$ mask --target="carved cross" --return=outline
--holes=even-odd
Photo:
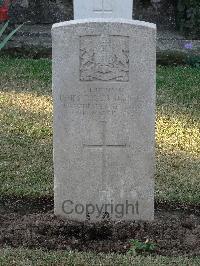
[[[124,0],[126,1],[120,0],[73,0],[74,4],[74,19],[79,19],[100,18],[117,18],[132,19],[133,1],[134,0]],[[69,1],[67,0],[62,0],[62,2],[65,1]]]
[[[94,10],[92,10],[96,13],[104,14],[107,13],[112,13],[113,10],[111,1],[105,0],[96,0],[95,3]]]
[[[106,191],[106,171],[105,173],[106,167],[106,153],[105,153],[107,148],[127,148],[127,144],[106,144],[106,121],[99,121],[103,124],[102,131],[102,135],[101,140],[102,138],[102,143],[100,144],[95,144],[97,145],[91,144],[83,144],[83,146],[87,148],[91,148],[102,149],[102,174],[101,172],[102,178],[102,187],[103,191]]]

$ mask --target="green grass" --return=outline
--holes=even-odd
[[[29,196],[36,197],[53,195],[53,173],[52,150],[52,108],[51,85],[51,61],[47,59],[34,60],[20,59],[15,59],[7,57],[0,57],[0,105],[1,109],[0,118],[1,122],[0,133],[0,147],[1,151],[0,172],[0,190],[1,196]],[[158,67],[157,72],[157,89],[156,156],[156,199],[160,201],[177,202],[189,204],[200,204],[200,87],[200,69],[180,67]]]
[[[77,265],[82,266],[101,265],[105,265],[115,266],[119,265],[127,266],[131,265],[144,266],[149,266],[157,265],[161,266],[168,265],[187,266],[191,265],[195,266],[200,265],[200,257],[193,258],[181,257],[172,258],[159,256],[154,257],[150,256],[145,257],[143,256],[136,256],[112,254],[100,254],[71,252],[45,252],[41,250],[37,250],[9,249],[0,250],[0,265],[9,266],[27,266],[32,265],[49,266],[53,265],[58,266],[62,266],[66,265],[73,266]]]
[[[157,129],[156,134],[157,147],[156,152],[156,156],[157,160],[156,165],[156,198],[161,201],[165,200],[169,202],[173,201],[177,202],[195,204],[200,204],[200,186],[199,182],[200,174],[200,69],[181,67],[159,67],[157,73],[157,120],[156,125]]]

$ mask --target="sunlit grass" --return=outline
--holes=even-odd
[[[28,60],[5,58],[0,58],[0,85],[1,89],[0,98],[0,105],[1,109],[0,118],[1,122],[0,133],[1,137],[0,144],[1,148],[0,177],[1,184],[0,189],[1,196],[6,195],[23,196],[27,195],[36,197],[47,195],[53,195],[53,173],[52,150],[52,109],[51,84],[51,64],[50,60]],[[200,199],[200,90],[200,75],[199,70],[190,68],[180,67],[158,67],[157,82],[157,110],[156,133],[156,199],[161,200],[200,204]]]
[[[0,188],[1,195],[22,196],[28,195],[31,196],[37,196],[52,195],[53,187],[53,173],[52,150],[52,109],[51,85],[50,81],[51,77],[49,69],[51,64],[50,60],[29,60],[9,59],[0,63],[0,84],[1,88],[0,99],[0,109],[1,107],[0,118],[1,124],[0,131],[1,139],[0,143],[1,149],[0,176],[1,185]]]
[[[7,136],[11,134],[14,136],[21,134],[25,137],[40,138],[52,135],[52,98],[45,96],[37,96],[36,94],[24,93],[17,93],[13,91],[11,92],[1,92],[0,96],[0,100],[1,112],[0,117],[3,122],[0,130],[1,134],[6,134]]]
[[[0,103],[1,105],[10,110],[18,108],[18,109],[26,112],[30,112],[38,114],[42,113],[45,114],[51,114],[52,112],[52,98],[47,96],[39,96],[34,93],[17,93],[14,91],[10,92],[1,92]]]
[[[200,204],[200,115],[200,71],[197,69],[181,67],[159,67],[157,73],[157,110],[156,133],[156,198],[162,201],[174,201],[183,203]]]
[[[163,109],[158,107],[157,114],[157,124],[156,122],[157,130],[156,138],[157,140],[157,145],[159,149],[166,153],[171,152],[175,152],[183,151],[194,156],[198,156],[200,153],[200,120],[197,113],[196,117],[192,110],[189,110],[176,106],[172,107],[170,106]]]
[[[158,200],[175,201],[199,204],[200,202],[200,124],[200,120],[198,114],[194,115],[194,112],[190,109],[186,110],[177,106],[172,108],[171,106],[163,109],[158,108],[157,117],[156,144],[157,142],[156,156],[157,162],[156,167],[156,196]]]

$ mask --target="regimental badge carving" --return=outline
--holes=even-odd
[[[99,36],[84,36],[80,37],[80,81],[110,81],[129,82],[129,37],[125,36],[101,35]]]

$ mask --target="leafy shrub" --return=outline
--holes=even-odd
[[[7,21],[0,30],[0,50],[4,48],[4,47],[7,43],[12,37],[23,25],[23,24],[19,26],[8,34],[1,42],[1,38],[3,34],[6,30],[8,26],[9,22],[10,21]]]
[[[195,38],[199,39],[200,37],[200,1],[198,0],[178,0],[177,9],[177,25],[180,31],[181,32],[185,34],[187,36],[194,39]]]

